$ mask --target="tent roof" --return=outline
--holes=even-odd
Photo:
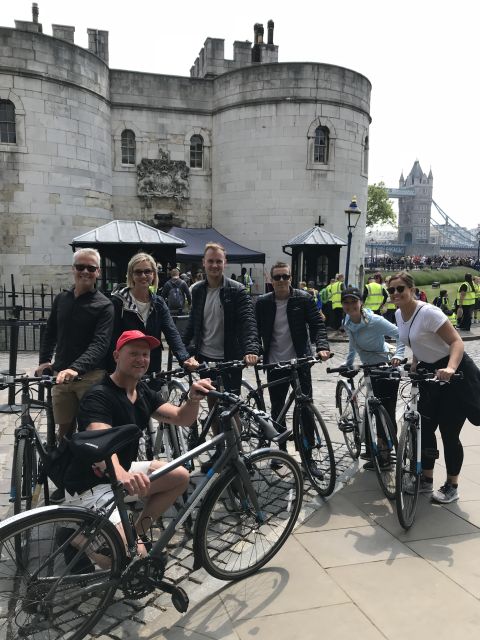
[[[131,244],[166,245],[172,247],[181,247],[185,246],[185,242],[179,238],[139,221],[127,220],[116,220],[101,226],[74,238],[71,244],[76,245],[84,244],[89,246],[99,244]]]
[[[220,244],[225,247],[227,254],[227,259],[229,263],[241,264],[248,263],[265,263],[265,254],[247,248],[234,242],[220,233],[215,228],[191,228],[173,227],[169,231],[175,236],[183,239],[187,246],[176,251],[177,260],[190,261],[197,261],[203,258],[205,244],[208,242],[215,242]]]
[[[285,247],[309,245],[340,246],[346,246],[347,242],[323,228],[319,226],[315,226],[299,234],[287,242],[284,246]]]

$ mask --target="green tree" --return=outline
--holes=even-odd
[[[377,224],[389,224],[396,227],[396,216],[393,210],[391,201],[388,197],[388,191],[383,182],[379,182],[368,186],[368,192],[366,226],[371,227]]]

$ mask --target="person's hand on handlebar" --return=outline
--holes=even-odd
[[[211,390],[215,390],[215,388],[212,384],[210,378],[205,378],[197,381],[192,384],[189,391],[188,396],[188,400],[195,402],[200,402],[207,394]]]
[[[394,357],[390,362],[390,363],[393,367],[397,367],[401,364],[402,360],[398,358]]]
[[[58,384],[67,383],[72,381],[79,376],[78,372],[72,369],[66,369],[59,372],[56,377],[56,383]]]
[[[35,376],[41,377],[44,373],[45,370],[49,370],[52,371],[52,366],[51,362],[44,362],[46,363],[39,364],[37,368],[34,373]]]
[[[448,366],[446,367],[441,369],[437,369],[436,372],[436,376],[438,380],[444,381],[448,382],[450,379],[456,372],[454,368]]]
[[[183,364],[184,368],[188,371],[193,371],[198,368],[199,364],[197,360],[196,360],[194,356],[191,356],[191,357],[184,361]]]
[[[247,366],[251,366],[256,365],[259,359],[257,355],[253,354],[247,354],[244,356],[244,360]]]
[[[317,357],[318,357],[323,361],[325,361],[329,359],[330,357],[330,351],[328,350],[322,350],[317,352]]]

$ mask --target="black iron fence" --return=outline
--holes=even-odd
[[[50,286],[44,285],[16,288],[13,275],[9,284],[0,284],[0,350],[7,351],[38,351],[40,344],[40,337],[42,329],[46,322],[51,310],[53,299],[57,292]]]

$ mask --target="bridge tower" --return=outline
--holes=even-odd
[[[428,245],[430,241],[431,210],[433,187],[433,175],[431,169],[428,176],[422,171],[419,161],[417,159],[405,180],[402,172],[399,181],[399,189],[398,193],[399,205],[398,232],[398,243],[406,245],[406,252],[422,252],[422,245]]]

